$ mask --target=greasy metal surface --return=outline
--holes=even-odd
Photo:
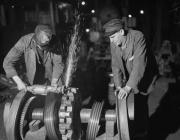
[[[95,102],[93,105],[91,112],[90,118],[88,124],[86,135],[86,140],[95,140],[97,134],[100,126],[99,127],[99,122],[101,115],[102,110],[104,102]]]

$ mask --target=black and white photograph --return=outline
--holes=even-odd
[[[0,140],[180,140],[180,0],[0,0]]]

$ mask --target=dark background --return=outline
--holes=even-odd
[[[65,59],[67,55],[69,31],[71,30],[74,24],[74,19],[73,14],[76,8],[83,18],[82,27],[83,36],[82,40],[84,43],[80,44],[85,47],[82,51],[76,72],[73,76],[74,79],[72,84],[80,88],[83,93],[83,98],[90,96],[92,97],[89,105],[90,107],[95,100],[107,100],[108,86],[109,80],[108,74],[111,72],[109,55],[108,48],[108,41],[103,38],[101,34],[102,32],[101,24],[114,17],[127,17],[130,13],[136,20],[136,25],[132,27],[141,31],[144,33],[147,39],[148,46],[151,47],[155,54],[161,53],[161,49],[164,40],[170,41],[174,55],[180,47],[180,21],[180,4],[179,0],[85,0],[86,4],[82,7],[81,2],[83,1],[73,0],[1,0],[0,3],[0,56],[0,73],[4,73],[2,66],[3,59],[7,53],[21,36],[34,31],[35,26],[40,23],[50,24],[53,28],[55,33],[63,43],[63,46],[65,50]],[[150,112],[150,134],[153,140],[180,140],[180,133],[179,129],[180,125],[180,119],[179,115],[180,109],[180,95],[179,83],[180,71],[180,62],[177,58],[176,62],[173,61],[173,65],[168,64],[171,68],[170,72],[161,75],[155,90],[151,95],[149,100]],[[100,39],[93,41],[89,39],[90,33],[94,31],[100,34]],[[92,54],[89,60],[85,62],[88,52],[93,48]],[[4,131],[2,127],[0,130],[0,140],[4,140],[5,140],[5,136],[1,139],[1,135]],[[95,17],[98,22],[93,26],[92,19]],[[59,8],[63,3],[69,4],[63,8]],[[94,14],[90,13],[92,9],[96,10]],[[2,91],[1,95],[5,96],[7,93]],[[0,111],[3,111],[3,104],[1,104]],[[139,13],[140,10],[144,10],[144,14]],[[86,28],[90,29],[90,32],[85,32]],[[106,107],[110,107],[107,102]],[[168,82],[172,80],[176,82]]]

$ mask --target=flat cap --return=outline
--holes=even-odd
[[[40,24],[36,26],[35,30],[35,34],[38,35],[41,31],[45,32],[48,36],[52,35],[52,30],[50,26],[48,25],[46,25]]]
[[[111,20],[104,24],[103,27],[105,34],[105,36],[110,36],[115,33],[119,31],[119,30],[124,28],[124,24],[122,20],[120,19],[111,19]]]

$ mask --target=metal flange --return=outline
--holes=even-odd
[[[36,95],[35,97],[33,93],[22,91],[15,96],[13,100],[6,102],[3,116],[5,129],[8,140],[22,140],[24,139],[26,134],[29,130],[29,124],[32,120],[32,112],[35,107],[42,108],[44,105],[44,96]]]
[[[59,111],[59,130],[62,135],[62,140],[71,140],[71,139],[75,140],[79,140],[80,138],[80,134],[81,130],[80,125],[81,121],[80,120],[80,111],[81,107],[80,94],[77,92],[74,93],[72,90],[69,90],[65,93],[67,94],[63,94],[61,102],[61,105]]]
[[[46,98],[44,110],[44,122],[46,130],[46,133],[48,137],[52,140],[61,140],[62,137],[60,133],[58,128],[59,126],[58,111],[59,111],[61,98],[60,94],[56,94],[51,92],[48,92]]]
[[[48,139],[57,140],[72,140],[70,139],[78,140],[80,136],[80,110],[81,108],[80,103],[80,98],[77,93],[75,94],[70,90],[66,90],[68,91],[64,94],[56,94],[51,92],[47,93],[45,106],[44,111],[44,122],[46,130],[47,136],[50,138]],[[41,114],[40,112],[38,113],[35,109],[34,114],[35,112],[34,117],[38,118],[40,116],[35,116],[35,114]]]
[[[30,112],[30,106],[32,102],[32,101],[37,97],[33,96],[29,98],[25,104],[22,110],[22,111],[19,124],[20,134],[21,139],[24,140],[25,136],[25,132],[27,132],[23,129],[26,129],[27,131],[28,127],[28,121],[29,121],[33,120],[31,119],[31,115],[29,114]]]
[[[90,118],[89,120],[87,129],[86,134],[86,140],[95,140],[97,134],[99,130],[99,126],[100,128],[99,123],[100,119],[103,106],[104,102],[95,102],[92,107]]]
[[[118,97],[116,97],[116,111],[117,121],[118,135],[120,140],[130,140],[129,126],[128,123],[129,119],[132,120],[134,119],[134,95],[132,92],[128,97],[127,99],[118,99]]]

